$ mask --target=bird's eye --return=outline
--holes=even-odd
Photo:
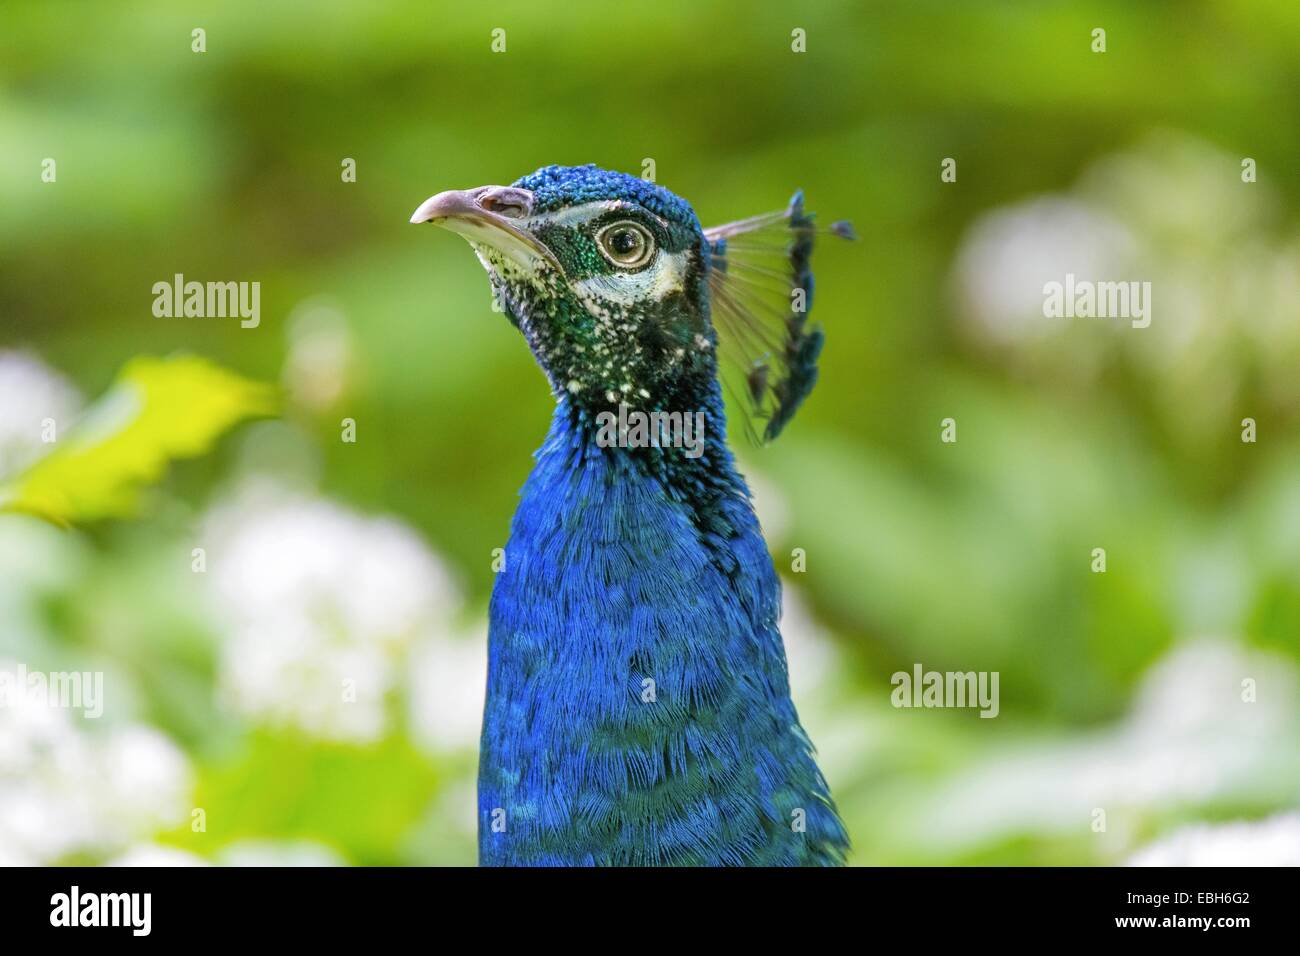
[[[601,229],[596,236],[598,245],[603,255],[613,264],[624,269],[637,269],[646,265],[655,253],[655,241],[653,236],[646,228],[635,222],[629,221],[621,221],[610,224]]]

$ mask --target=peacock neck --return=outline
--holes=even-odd
[[[480,860],[487,865],[791,864],[834,861],[844,839],[790,699],[779,631],[780,585],[741,480],[723,443],[709,440],[707,453],[695,459],[668,458],[663,449],[606,448],[596,443],[593,427],[570,405],[562,401],[521,497],[491,601],[487,695],[479,766]],[[792,814],[807,815],[807,833],[791,829]]]
[[[560,394],[548,435],[538,454],[539,461],[545,456],[563,455],[575,473],[590,469],[657,484],[669,500],[686,504],[703,519],[715,510],[720,499],[749,496],[727,444],[725,412],[716,380],[692,396],[675,402],[672,409],[639,408],[627,403],[595,410]]]

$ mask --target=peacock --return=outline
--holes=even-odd
[[[781,432],[814,386],[823,332],[807,322],[814,287],[809,258],[817,230],[799,192],[783,210],[704,230],[688,202],[647,179],[586,165],[544,167],[512,184],[442,192],[421,203],[410,221],[434,223],[466,237],[488,274],[494,297],[544,370],[557,403],[551,424],[521,493],[490,601],[488,680],[478,775],[479,863],[500,866],[840,865],[849,841],[790,695],[780,620],[780,584],[744,482],[726,442],[725,388],[753,438],[766,442]],[[692,450],[670,426],[688,417],[699,422],[702,442]],[[653,415],[651,429],[628,427],[629,412]],[[851,239],[846,222],[826,230]]]

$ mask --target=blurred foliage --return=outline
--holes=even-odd
[[[273,392],[197,357],[183,356],[169,359],[135,358],[126,366],[113,389],[83,416],[69,437],[59,442],[56,431],[50,438],[53,450],[6,485],[0,485],[0,510],[28,512],[62,525],[132,515],[141,484],[158,479],[169,460],[204,454],[224,431],[242,419],[270,414],[276,409]]]
[[[551,410],[544,382],[515,331],[492,310],[482,271],[459,238],[406,224],[416,204],[441,189],[509,182],[543,164],[592,162],[638,174],[651,157],[659,182],[691,200],[705,225],[780,207],[796,186],[824,219],[852,219],[861,241],[818,248],[816,317],[828,330],[819,386],[784,436],[768,449],[738,448],[783,574],[793,547],[807,550],[808,573],[788,575],[787,593],[806,602],[836,662],[799,686],[804,651],[791,641],[797,701],[864,863],[1094,863],[1119,861],[1137,845],[1185,822],[1258,815],[1298,804],[1295,708],[1279,715],[1266,743],[1194,747],[1140,708],[1170,682],[1229,708],[1241,667],[1283,696],[1300,651],[1300,442],[1297,417],[1300,126],[1290,121],[1300,83],[1300,6],[1288,0],[853,3],[608,5],[286,2],[31,3],[0,6],[0,347],[34,354],[88,395],[101,393],[132,356],[184,350],[285,390],[283,416],[213,442],[234,420],[266,409],[247,385],[208,418],[184,395],[149,403],[159,417],[100,445],[68,443],[22,480],[35,510],[99,516],[122,513],[119,477],[156,475],[162,458],[211,446],[212,454],[173,465],[138,519],[61,534],[0,516],[0,654],[41,668],[102,666],[118,694],[107,718],[155,726],[183,750],[210,823],[205,835],[176,820],[143,834],[211,860],[244,839],[313,839],[352,863],[473,862],[473,746],[421,743],[405,685],[385,688],[386,731],[371,743],[329,741],[267,727],[224,697],[231,633],[189,555],[206,540],[209,509],[263,478],[364,514],[390,514],[416,530],[455,570],[477,641],[498,548]],[[1151,329],[1011,322],[1017,265],[1045,246],[1112,252],[1131,245],[1116,277],[1158,280]],[[1002,716],[889,708],[889,675],[921,661],[928,669],[1001,671]],[[261,281],[262,322],[153,317],[151,287],[179,273],[196,280]],[[1168,768],[1165,753],[1216,772],[1216,784],[1192,792],[1153,783],[1127,801],[1106,768]],[[1084,212],[999,257],[967,256],[1003,210],[1033,225],[1037,209]],[[1181,685],[1158,669],[1184,652],[1218,662],[1205,636],[1237,649],[1219,664],[1225,684]],[[1092,789],[1114,795],[1109,834],[1089,830]],[[939,443],[940,420],[958,419],[959,442]],[[1090,550],[1107,548],[1108,573],[1089,573]],[[958,159],[958,182],[940,183],[941,158]],[[1259,443],[1239,441],[1244,417],[1258,419]],[[808,53],[790,53],[791,28],[807,30]],[[1241,158],[1258,162],[1258,183],[1240,182]],[[190,52],[193,28],[206,29],[207,53]],[[1107,29],[1107,53],[1089,50],[1096,26]],[[507,29],[507,53],[490,51],[495,27]],[[340,441],[342,419],[356,420],[356,443]],[[43,159],[57,160],[57,182],[41,181]]]

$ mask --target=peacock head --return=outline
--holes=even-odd
[[[441,192],[419,205],[410,222],[438,224],[467,238],[488,274],[497,303],[526,339],[557,395],[566,396],[572,406],[593,415],[625,405],[648,410],[684,411],[716,392],[718,337],[710,316],[739,324],[734,337],[743,342],[742,385],[757,417],[766,420],[765,438],[774,436],[813,385],[822,333],[804,325],[813,289],[807,262],[812,243],[811,217],[804,217],[800,195],[783,211],[704,231],[689,203],[658,185],[633,176],[589,166],[546,166],[510,185]],[[780,269],[738,261],[730,271],[732,237],[773,226],[781,230]],[[750,295],[771,279],[775,275],[777,302],[753,305]],[[777,329],[762,329],[763,313],[778,317]]]
[[[590,166],[545,167],[513,184],[439,193],[419,206],[411,222],[433,222],[466,237],[488,273],[497,302],[524,335],[555,390],[570,394],[573,403],[596,411],[623,403],[648,406],[673,401],[683,379],[711,375],[714,365],[705,283],[707,255],[699,222],[688,204],[654,183]]]

